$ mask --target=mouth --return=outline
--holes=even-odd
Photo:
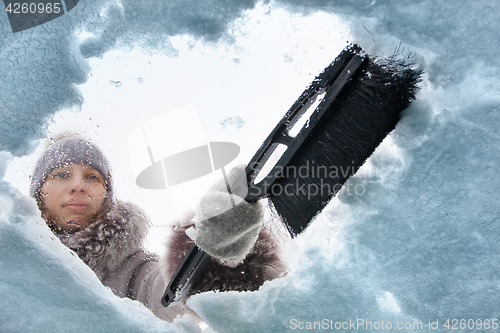
[[[80,211],[85,210],[88,206],[86,203],[82,202],[72,202],[65,204],[64,207],[71,210],[76,211]]]

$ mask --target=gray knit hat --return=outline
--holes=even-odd
[[[111,170],[109,163],[102,153],[95,145],[88,141],[75,137],[66,137],[55,142],[48,147],[43,156],[39,159],[31,178],[30,195],[34,198],[38,198],[40,194],[40,190],[46,178],[50,172],[56,168],[70,164],[76,163],[92,167],[100,172],[106,183],[108,192],[112,198]]]

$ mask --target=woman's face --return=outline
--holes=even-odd
[[[93,222],[95,218],[100,212],[107,194],[104,179],[100,172],[89,166],[78,164],[72,164],[57,168],[50,172],[41,188],[41,206],[42,216],[46,219],[50,220],[63,230],[73,232],[78,231],[85,228]]]

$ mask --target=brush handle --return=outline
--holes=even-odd
[[[192,245],[178,267],[167,287],[161,300],[161,304],[166,307],[172,303],[182,300],[188,294],[192,287],[192,286],[208,263],[211,256],[207,253],[199,248],[195,245]]]

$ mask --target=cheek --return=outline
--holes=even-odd
[[[57,191],[57,188],[53,188],[52,186],[43,186],[40,192],[41,198],[41,203],[42,207],[46,208],[52,208],[56,206],[61,196]]]
[[[96,188],[91,195],[96,203],[96,204],[101,205],[104,201],[105,200],[107,195],[107,191],[103,188]]]
[[[51,200],[51,197],[46,196],[40,200],[39,208],[41,212],[42,217],[46,219],[50,219],[52,220],[56,218],[58,211],[54,201],[55,200]]]

